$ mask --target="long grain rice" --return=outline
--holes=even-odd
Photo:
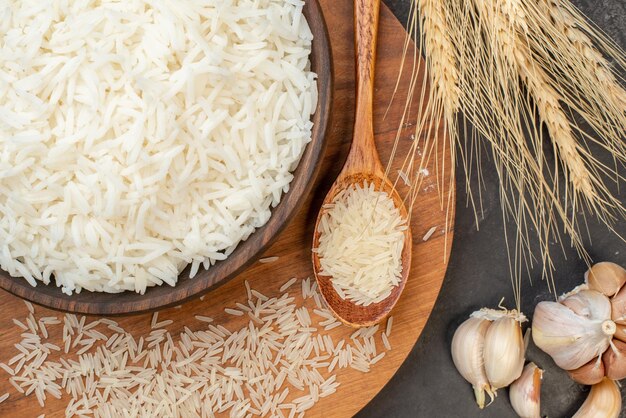
[[[321,268],[320,275],[329,277],[334,290],[340,297],[356,304],[365,306],[383,301],[400,282],[402,271],[402,253],[407,225],[393,201],[386,192],[375,190],[374,184],[356,184],[336,194],[330,209],[322,213],[319,224],[320,234],[317,250]]]
[[[0,251],[0,268],[35,285],[39,282],[57,284],[67,295],[83,290],[111,292],[132,291],[143,293],[151,286],[176,284],[178,276],[188,264],[190,277],[228,257],[239,244],[270,219],[271,210],[288,190],[296,167],[311,136],[311,116],[317,104],[316,75],[309,70],[312,35],[299,0],[168,2],[142,0],[83,2],[52,0],[42,3],[16,1],[1,9],[3,81],[0,85],[0,180],[0,233],[5,250]]]
[[[128,333],[115,321],[106,318],[86,323],[86,317],[65,316],[63,323],[53,317],[31,318],[38,323],[47,323],[49,327],[62,326],[62,338],[69,349],[69,355],[62,355],[57,362],[49,359],[48,354],[60,348],[40,335],[40,329],[22,333],[22,339],[15,347],[20,353],[11,360],[17,363],[14,370],[0,362],[0,367],[12,376],[8,379],[17,391],[33,397],[44,406],[49,398],[69,397],[65,414],[107,417],[130,415],[155,417],[212,415],[220,411],[235,416],[253,415],[301,416],[323,398],[336,392],[339,385],[335,371],[348,367],[364,373],[384,358],[386,351],[377,349],[374,337],[379,333],[386,347],[387,333],[391,331],[391,317],[383,332],[376,326],[361,329],[335,343],[330,335],[322,335],[317,329],[342,325],[326,307],[309,308],[287,293],[271,297],[246,287],[247,303],[235,302],[242,316],[246,306],[250,321],[237,330],[231,330],[219,324],[212,324],[213,318],[201,315],[194,316],[207,327],[193,330],[185,325],[177,342],[166,328],[173,323],[168,319],[158,322],[159,314],[152,315],[149,335],[135,337]],[[306,278],[300,287],[307,295],[301,294],[304,301],[319,295],[317,286]],[[121,330],[106,337],[112,328]]]

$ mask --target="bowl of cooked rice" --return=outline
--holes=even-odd
[[[296,213],[309,193],[322,160],[332,99],[332,60],[326,25],[317,0],[250,0],[156,3],[143,0],[87,2],[79,3],[54,0],[40,4],[18,1],[0,8],[0,68],[0,287],[20,297],[54,309],[86,314],[113,315],[143,312],[177,305],[230,280],[259,258]]]

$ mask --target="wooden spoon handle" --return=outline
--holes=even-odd
[[[356,81],[357,85],[356,98],[356,112],[352,146],[346,164],[347,172],[369,172],[379,174],[383,171],[375,146],[373,130],[373,98],[374,76],[380,0],[355,0],[354,5],[356,68]]]

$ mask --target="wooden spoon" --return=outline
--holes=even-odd
[[[319,228],[320,219],[325,212],[326,205],[332,202],[338,193],[356,183],[373,183],[376,190],[385,191],[393,200],[403,219],[408,219],[406,207],[394,187],[384,176],[384,171],[377,152],[374,139],[372,110],[373,104],[373,87],[380,0],[355,0],[355,9],[354,14],[355,26],[356,74],[357,89],[355,121],[351,149],[343,168],[327,195],[317,218],[313,241],[313,248],[318,248],[320,235]],[[333,288],[330,277],[319,274],[321,268],[318,254],[313,251],[312,256],[314,272],[321,294],[334,315],[345,324],[355,327],[369,326],[377,323],[386,317],[395,305],[405,286],[410,269],[412,241],[410,228],[407,228],[402,253],[402,276],[400,282],[385,300],[365,307],[341,298]]]

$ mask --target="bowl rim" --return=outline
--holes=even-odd
[[[175,306],[202,295],[230,281],[259,259],[262,254],[273,244],[281,233],[300,210],[312,190],[324,156],[331,122],[334,78],[332,53],[328,29],[318,0],[305,0],[303,12],[314,36],[310,57],[312,69],[317,73],[318,100],[316,110],[312,119],[314,124],[311,138],[295,170],[287,193],[283,193],[279,204],[272,209],[270,219],[236,247],[226,260],[219,261],[208,270],[201,269],[193,279],[188,278],[189,265],[180,273],[175,287],[165,285],[149,287],[144,294],[127,291],[119,293],[92,292],[84,290],[71,296],[66,295],[52,281],[48,286],[38,281],[36,287],[32,287],[25,279],[12,277],[5,270],[0,270],[0,288],[23,299],[54,310],[85,315],[106,315],[110,316],[139,314]]]

